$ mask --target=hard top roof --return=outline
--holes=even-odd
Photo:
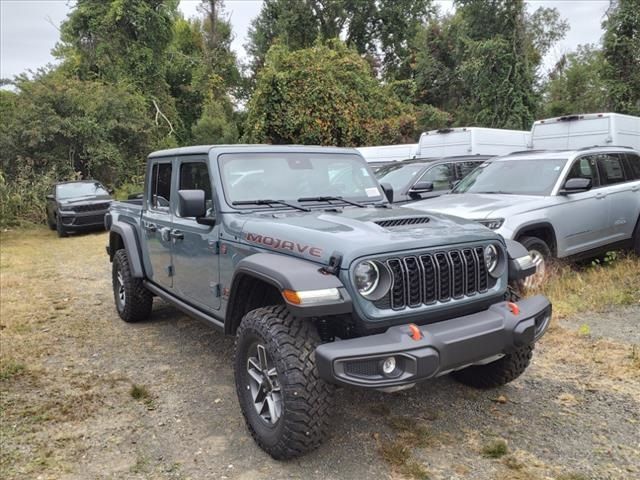
[[[283,153],[287,152],[314,153],[344,153],[359,154],[357,150],[353,148],[295,145],[278,145],[256,144],[226,144],[224,145],[205,145],[184,147],[162,150],[151,153],[148,158],[189,155],[208,155],[210,151],[215,150],[219,153],[234,153],[245,152],[260,153],[279,152]]]

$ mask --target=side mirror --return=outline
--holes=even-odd
[[[420,181],[419,181],[412,186],[409,191],[410,194],[417,194],[432,192],[434,187],[432,182]]]
[[[107,191],[109,194],[109,195],[113,195],[115,191],[114,188],[108,188]]]
[[[185,217],[196,217],[194,218],[204,217],[206,214],[205,191],[201,190],[178,190],[178,209],[180,216]]]
[[[559,193],[562,194],[566,194],[577,193],[587,191],[592,188],[592,180],[588,178],[569,178],[565,183]]]
[[[389,203],[393,203],[394,191],[392,185],[388,183],[381,183],[381,186],[386,197],[389,202]]]
[[[46,194],[46,199],[49,200],[54,200],[54,195],[52,194],[48,194],[47,196]]]

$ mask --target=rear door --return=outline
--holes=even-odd
[[[625,164],[627,160],[624,153],[605,153],[596,156],[601,186],[600,190],[605,197],[608,214],[607,239],[611,243],[631,238],[638,214],[638,187],[640,183],[632,178],[632,173]]]
[[[159,286],[169,289],[173,287],[173,276],[172,243],[170,235],[173,217],[171,210],[171,204],[173,193],[172,182],[173,158],[150,159],[150,161],[147,190],[146,207],[143,211],[141,223],[143,255],[145,266],[149,279]]]
[[[173,244],[174,288],[182,298],[200,309],[209,310],[216,310],[220,308],[219,263],[218,241],[219,237],[219,225],[210,226],[197,223],[195,218],[183,217],[180,213],[176,199],[173,217],[172,240]],[[176,198],[179,190],[204,190],[207,206],[207,217],[215,218],[216,214],[213,201],[211,177],[208,167],[207,156],[179,156],[176,163],[177,175],[177,183]]]

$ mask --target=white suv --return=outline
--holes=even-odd
[[[545,260],[551,257],[588,257],[621,247],[632,248],[640,255],[640,155],[633,149],[622,147],[594,147],[571,151],[527,151],[496,158],[483,164],[462,180],[450,194],[410,204],[410,208],[449,214],[478,221],[509,239],[517,240],[527,247],[538,266],[538,274],[529,278],[526,287],[533,287],[544,278]]]

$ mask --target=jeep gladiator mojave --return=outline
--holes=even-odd
[[[277,460],[295,457],[317,447],[327,435],[335,385],[353,386],[391,391],[413,386],[416,382],[449,373],[465,384],[484,388],[500,386],[520,376],[529,364],[534,344],[547,329],[552,307],[543,295],[518,301],[511,293],[507,285],[536,271],[526,250],[516,242],[508,241],[480,224],[452,217],[392,207],[363,158],[353,149],[294,146],[199,146],[157,152],[149,155],[143,199],[114,203],[107,218],[114,298],[120,318],[131,323],[149,317],[153,296],[159,296],[195,318],[201,319],[236,338],[234,369],[238,399],[248,428],[258,444]]]

